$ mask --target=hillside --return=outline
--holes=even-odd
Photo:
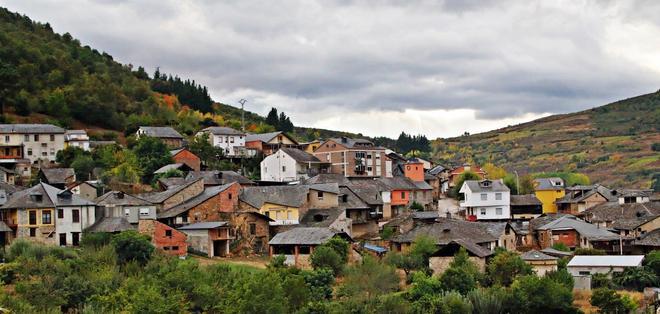
[[[438,139],[432,142],[434,159],[448,163],[471,161],[481,164],[489,161],[510,171],[517,170],[520,174],[529,173],[559,171],[575,171],[587,174],[593,182],[614,186],[626,186],[649,187],[653,176],[660,172],[660,154],[658,146],[660,142],[660,91],[631,98],[588,110],[569,114],[555,115],[529,122],[483,133],[446,139]]]
[[[56,34],[48,24],[36,22],[25,16],[0,8],[0,110],[6,122],[47,122],[69,127],[92,129],[94,137],[121,137],[132,132],[140,125],[170,125],[189,135],[206,126],[219,125],[240,128],[241,112],[238,108],[214,101],[210,98],[206,87],[189,80],[166,74],[149,76],[144,68],[121,64],[113,60],[111,55],[83,45],[69,34]],[[354,134],[319,129],[294,128],[294,135],[302,142],[319,136],[326,137]],[[264,117],[247,111],[245,117],[247,130],[255,132],[273,131],[273,127],[266,124]]]

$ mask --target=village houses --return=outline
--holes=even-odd
[[[285,182],[302,181],[318,174],[326,170],[328,164],[320,161],[318,158],[311,154],[296,148],[287,148],[285,147],[270,155],[265,157],[261,162],[260,166],[261,170],[261,181]]]
[[[468,220],[507,220],[511,218],[510,205],[510,189],[504,184],[502,180],[466,180],[461,188],[458,192],[464,195],[464,201],[460,203],[461,208],[465,209]]]
[[[136,133],[136,138],[139,139],[144,136],[149,137],[157,138],[163,141],[166,145],[172,149],[176,149],[182,147],[184,143],[184,137],[177,131],[171,127],[140,126]]]

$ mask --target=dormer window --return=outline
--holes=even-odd
[[[43,201],[43,195],[39,193],[35,193],[30,195],[30,199],[34,202],[38,202],[39,203]]]

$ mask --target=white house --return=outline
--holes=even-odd
[[[209,141],[212,145],[223,149],[226,156],[233,156],[242,155],[241,152],[245,150],[245,140],[246,134],[237,130],[227,127],[208,127],[198,132],[196,136],[200,136],[205,133],[209,135]]]
[[[85,130],[66,130],[64,137],[65,147],[77,147],[82,149],[86,151],[90,151],[90,140]]]
[[[634,267],[641,267],[644,256],[642,255],[605,255],[597,256],[582,255],[578,256],[574,256],[567,265],[567,269],[569,273],[574,276],[587,276],[598,273],[610,275],[615,272],[623,272],[625,268]]]
[[[261,181],[267,181],[284,182],[299,181],[307,179],[321,172],[325,164],[313,155],[296,148],[282,148],[276,152],[266,157],[261,163]]]
[[[461,208],[466,209],[466,215],[469,220],[505,220],[511,218],[510,209],[510,190],[501,180],[466,180],[458,192],[464,195],[464,201],[460,203]]]

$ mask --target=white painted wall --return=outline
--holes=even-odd
[[[213,146],[221,148],[224,150],[226,156],[236,156],[234,147],[245,147],[245,135],[230,135],[210,134],[209,132],[209,140]],[[196,137],[201,135],[205,132],[197,132]]]
[[[510,218],[510,191],[494,192],[473,192],[465,182],[458,193],[463,193],[465,200],[459,204],[461,207],[466,209],[468,215],[475,215],[478,220],[491,219],[506,219]],[[481,195],[486,195],[484,200]]]
[[[286,182],[299,180],[297,173],[297,162],[292,158],[281,150],[278,150],[277,152],[264,158],[264,160],[260,163],[261,171],[261,180],[263,181]]]
[[[11,146],[24,145],[23,152],[24,158],[28,159],[33,163],[39,159],[55,162],[57,152],[64,149],[64,133],[54,134],[29,134],[4,133],[0,135],[0,140],[3,145]],[[35,142],[35,135],[38,137]],[[31,151],[31,155],[27,153]]]
[[[82,239],[82,231],[96,222],[95,211],[95,206],[79,206],[77,207],[57,207],[53,214],[53,218],[55,221],[55,243],[59,245],[59,234],[66,233],[67,245],[71,245],[73,240],[71,232],[76,232],[80,233],[80,239]],[[77,223],[73,223],[73,212],[74,208],[80,210],[80,221]],[[61,208],[64,212],[64,216],[62,219],[58,218],[58,212]]]

